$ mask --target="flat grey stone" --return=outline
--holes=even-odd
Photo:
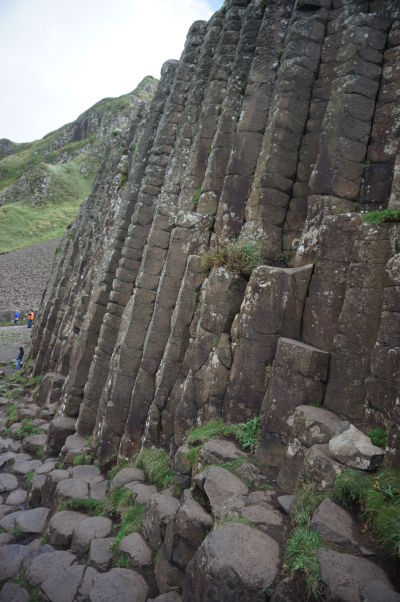
[[[92,566],[101,572],[107,571],[110,567],[112,563],[113,557],[113,551],[111,547],[115,539],[113,536],[109,538],[100,538],[92,540],[90,546],[89,559]]]
[[[264,503],[246,506],[240,510],[241,516],[248,519],[262,531],[268,531],[269,527],[282,525],[283,521],[282,515],[272,507]]]
[[[344,544],[346,543],[355,544],[357,543],[353,535],[353,527],[354,523],[352,517],[348,512],[328,498],[326,498],[319,506],[314,513],[310,524],[310,528],[319,532],[326,543]]]
[[[150,547],[146,543],[143,537],[138,533],[132,533],[122,539],[119,545],[119,551],[127,555],[133,568],[144,567],[151,565],[152,561],[152,552]]]
[[[53,574],[58,572],[76,561],[76,556],[69,552],[65,551],[54,551],[42,554],[24,563],[24,570],[29,583],[34,587],[42,583],[42,581]]]
[[[141,469],[130,467],[122,468],[115,476],[111,484],[110,489],[112,491],[118,487],[122,487],[132,482],[138,481],[142,482],[145,481],[145,477],[144,473]]]
[[[20,505],[25,503],[27,498],[27,491],[22,489],[17,489],[10,493],[6,499],[6,504],[10,505],[11,506],[15,506]]]
[[[246,454],[242,451],[232,442],[228,440],[215,438],[204,443],[199,455],[199,460],[205,464],[213,464],[232,461],[246,456]]]
[[[334,458],[343,464],[352,468],[364,470],[372,470],[382,464],[384,455],[384,450],[372,444],[370,438],[349,422],[344,421],[339,426],[334,437],[329,442],[329,451]]]
[[[85,514],[72,511],[60,511],[53,515],[49,524],[49,540],[51,544],[61,547],[69,547],[71,543],[74,528],[83,520],[87,518]]]
[[[50,602],[72,602],[75,598],[82,580],[84,572],[86,567],[83,565],[72,565],[70,566],[64,567],[59,570],[55,570],[44,579],[41,584],[41,589],[42,591]]]
[[[17,544],[12,544],[8,545],[4,545],[0,547],[0,582],[16,576],[24,559],[30,555],[33,551],[28,546]]]
[[[50,472],[56,468],[56,462],[54,461],[45,461],[42,465],[42,466],[37,469],[35,471],[37,475],[44,475]]]
[[[288,514],[290,513],[294,503],[295,497],[294,495],[283,495],[277,497],[277,500],[279,504],[285,513]]]
[[[11,532],[15,527],[16,520],[17,516],[21,511],[18,511],[20,510],[10,513],[3,517],[0,521],[0,527],[6,531]]]
[[[145,484],[135,481],[124,486],[132,492],[132,497],[135,502],[143,505],[147,503],[153,495],[157,493],[157,488],[154,486]]]
[[[120,602],[146,602],[149,588],[145,580],[139,574],[132,570],[125,569],[113,568],[108,573],[98,574],[94,577],[93,585],[89,593],[89,598],[90,602],[109,602],[113,600]]]
[[[388,586],[388,584],[379,580],[374,580],[367,583],[361,588],[360,595],[360,602],[400,602],[400,593],[395,592],[393,589]]]
[[[73,479],[77,479],[86,483],[96,483],[104,480],[104,479],[100,472],[99,468],[91,465],[79,465],[81,466],[76,466],[71,469],[71,474]]]
[[[2,473],[4,474],[0,474],[0,493],[13,491],[13,490],[17,489],[18,485],[18,481],[16,477],[12,474],[8,473]]]
[[[21,586],[15,583],[5,583],[0,593],[0,602],[29,602],[29,598],[30,598],[29,594],[27,590]]]
[[[20,529],[24,533],[34,533],[41,534],[44,530],[48,515],[49,515],[49,508],[39,508],[41,507],[21,512],[17,514],[16,521],[16,528]]]
[[[1,468],[6,465],[6,464],[12,460],[14,460],[16,455],[14,452],[5,452],[1,454],[0,455],[0,468]]]
[[[227,470],[221,467],[211,466],[194,477],[194,482],[207,495],[214,516],[224,516],[231,510],[243,507],[245,503],[245,497],[248,492],[247,486],[237,477]]]
[[[25,460],[14,464],[14,473],[24,475],[30,472],[34,472],[39,468],[41,467],[42,463],[40,460]]]
[[[9,533],[3,532],[1,533],[0,534],[0,546],[1,546],[15,542],[15,537]]]
[[[14,506],[10,506],[5,504],[1,504],[0,507],[0,519],[1,519],[12,512],[15,511],[15,507]]]
[[[37,452],[42,452],[46,442],[47,437],[45,433],[40,433],[38,434],[32,435],[26,438],[23,443],[23,448],[28,452],[33,454],[37,454]]]
[[[103,501],[106,499],[108,491],[108,485],[107,481],[104,480],[99,482],[93,483],[90,484],[90,492],[91,498],[96,500]]]
[[[112,522],[110,519],[103,517],[88,517],[80,522],[74,529],[72,538],[71,549],[81,555],[85,554],[89,549],[90,544],[93,539],[100,538],[106,538],[111,533],[112,527]]]
[[[72,478],[60,481],[57,485],[56,490],[56,495],[60,500],[75,499],[88,499],[89,491],[87,482],[85,482],[79,479]]]

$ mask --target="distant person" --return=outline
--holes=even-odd
[[[28,314],[28,328],[32,328],[33,320],[34,322],[34,313],[31,309]]]
[[[17,358],[16,371],[20,370],[22,361],[24,354],[24,348],[22,347],[19,348],[19,353]]]
[[[18,311],[15,311],[14,316],[14,325],[17,326],[18,324],[18,322],[20,315]]]

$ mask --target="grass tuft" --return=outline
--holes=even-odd
[[[386,209],[378,211],[373,211],[363,214],[363,221],[369,224],[377,225],[384,223],[400,222],[400,209]]]
[[[165,450],[156,448],[145,448],[140,453],[136,462],[137,467],[143,469],[147,479],[150,483],[157,486],[158,488],[163,489],[169,486],[172,482],[175,476],[175,472],[171,470],[169,465],[168,456]]]
[[[189,431],[187,440],[190,445],[198,445],[217,437],[234,437],[244,450],[254,453],[258,445],[261,432],[261,422],[259,417],[257,416],[243,423],[239,423],[232,425],[227,425],[222,418],[204,424]]]
[[[118,550],[119,544],[124,537],[132,533],[140,530],[145,511],[145,506],[138,504],[134,504],[132,498],[132,494],[127,488],[117,488],[109,494],[104,505],[104,512],[109,515],[117,519],[120,523],[119,528],[112,545],[112,549],[115,553]]]
[[[33,425],[32,420],[29,418],[24,418],[21,423],[21,424],[20,428],[16,431],[16,436],[18,440],[24,440],[28,437],[32,435],[37,434],[41,432],[41,429],[40,429]]]
[[[94,460],[93,456],[89,453],[83,453],[85,452],[78,454],[74,457],[73,461],[73,465],[75,466],[82,465],[89,465],[93,464]]]
[[[72,499],[61,502],[58,508],[58,511],[65,510],[80,511],[85,513],[91,516],[103,516],[105,512],[105,503],[101,501],[93,499]]]
[[[27,486],[28,488],[30,484],[31,483],[33,478],[35,474],[35,470],[34,472],[33,470],[28,472],[25,475],[25,482]]]
[[[7,415],[6,426],[9,427],[13,424],[17,422],[18,422],[18,408],[17,404],[13,403],[9,407],[7,411]]]
[[[202,448],[202,444],[197,446],[193,447],[187,452],[186,457],[187,459],[190,463],[192,467],[196,467],[198,463],[199,455],[200,452]]]
[[[318,532],[309,530],[308,527],[298,526],[292,532],[289,539],[285,554],[285,564],[290,573],[300,571],[304,573],[307,587],[310,593],[317,597],[321,591],[322,585],[320,570],[317,554],[318,550],[323,546],[323,540]]]
[[[347,470],[337,477],[334,493],[334,498],[348,508],[352,507],[361,510],[362,516],[366,520],[366,525],[370,527],[377,542],[386,552],[398,556],[400,552],[400,469],[384,470],[372,475],[365,475],[351,470]]]
[[[377,428],[369,430],[367,434],[373,444],[384,449],[386,448],[389,434],[389,429],[384,429],[381,427],[377,427]]]
[[[202,257],[202,267],[205,274],[208,274],[213,268],[224,267],[230,272],[248,278],[254,269],[264,263],[262,252],[257,243],[241,239],[237,240],[220,239],[217,243],[215,248],[208,250]]]

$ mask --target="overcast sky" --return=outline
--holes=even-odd
[[[200,19],[207,20],[222,4],[224,0],[0,0],[0,138],[8,138],[16,142],[31,141],[75,119],[79,114],[104,97],[122,95],[134,89],[144,76],[152,75],[158,78],[162,64],[167,59],[180,57],[188,29],[193,21]]]

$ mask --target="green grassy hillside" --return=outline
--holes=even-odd
[[[151,101],[158,81],[151,77],[146,77],[133,92],[120,97],[103,99],[78,117],[76,121],[66,125],[56,131],[50,133],[40,140],[29,143],[7,143],[12,152],[0,159],[0,253],[4,253],[62,236],[66,226],[74,219],[81,203],[89,194],[106,145],[110,138],[129,127],[133,108],[139,101]]]

